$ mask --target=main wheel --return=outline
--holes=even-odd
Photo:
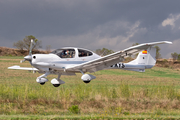
[[[44,83],[46,82],[43,82],[39,84],[43,85],[46,84]]]
[[[53,84],[54,87],[59,87],[61,85],[59,84]]]
[[[84,83],[89,83],[91,81],[84,81]]]

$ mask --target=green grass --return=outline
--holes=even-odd
[[[128,70],[124,71],[122,69],[120,73],[119,71],[121,70],[107,70],[99,71],[95,74],[101,75],[105,74],[112,75],[134,75],[140,77],[151,77],[151,76],[155,77],[153,76],[158,77],[165,77],[176,78],[180,78],[180,76],[179,72],[176,71],[178,70],[174,70],[166,68],[156,68],[158,67],[151,69],[146,69],[146,72],[144,73],[135,72],[131,71],[126,71]]]
[[[49,119],[74,119],[72,120],[77,119],[83,120],[92,119],[105,119],[103,120],[117,119],[121,120],[128,119],[164,119],[162,120],[167,119],[175,119],[175,120],[180,118],[180,116],[178,115],[174,116],[176,115],[141,115],[135,114],[137,115],[116,115],[115,117],[110,115],[104,115],[106,116],[100,115],[101,116],[93,115],[13,115],[9,116],[5,115],[0,115],[0,118],[3,119],[46,119],[44,120]]]
[[[23,56],[0,56],[0,59],[23,59],[25,57]]]
[[[131,71],[117,70],[105,70],[92,73],[92,75],[96,76],[96,79],[91,81],[89,84],[85,84],[81,79],[81,74],[77,74],[76,76],[62,76],[61,79],[66,82],[66,83],[57,88],[53,87],[51,83],[49,82],[42,86],[36,82],[36,78],[42,74],[37,73],[33,74],[32,72],[17,70],[8,70],[7,67],[15,65],[25,66],[30,67],[28,61],[20,65],[19,61],[22,57],[4,57],[0,56],[0,67],[1,65],[0,74],[0,118],[5,119],[13,119],[17,118],[26,119],[39,119],[66,118],[73,119],[71,118],[84,119],[99,119],[97,118],[106,119],[123,119],[154,118],[158,119],[160,118],[164,119],[169,117],[173,119],[179,118],[180,100],[180,72],[176,70],[165,68],[153,67],[152,69],[148,69],[145,73],[140,73]],[[48,78],[50,80],[57,77],[56,75],[49,75]]]

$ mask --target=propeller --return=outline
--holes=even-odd
[[[32,54],[33,42],[34,42],[32,38],[31,40],[30,48],[29,52],[29,55],[25,56],[23,61],[22,59],[20,62],[21,63],[22,63],[26,61],[30,61],[31,63],[32,58]]]

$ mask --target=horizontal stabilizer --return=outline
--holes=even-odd
[[[14,66],[8,67],[8,69],[12,69],[21,70],[27,70],[36,71],[40,71],[38,69],[34,68],[22,67],[16,65]]]
[[[134,71],[139,72],[145,72],[145,69],[127,69],[125,68],[124,70]]]

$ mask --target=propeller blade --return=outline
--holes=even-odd
[[[24,60],[20,60],[20,63],[22,63],[26,61],[25,58]]]
[[[33,42],[34,42],[32,38],[31,40],[29,52],[29,55],[25,56],[23,61],[22,59],[20,62],[21,63],[22,63],[26,61],[30,61],[31,63],[32,58],[32,54]]]
[[[33,43],[33,39],[31,39],[30,49],[29,54],[31,57],[32,53]]]

